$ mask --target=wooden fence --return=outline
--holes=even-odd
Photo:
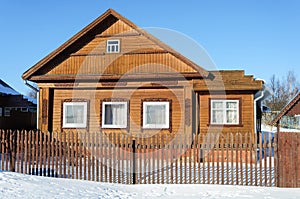
[[[281,187],[287,187],[296,188],[296,187],[300,188],[300,133],[279,132],[278,139],[278,160],[279,158],[278,165],[278,186]]]
[[[0,170],[13,171],[26,174],[45,176],[87,180],[105,182],[130,184],[214,184],[270,186],[278,185],[277,175],[278,171],[277,150],[276,142],[271,142],[274,138],[261,134],[257,137],[249,134],[225,134],[209,133],[205,135],[182,136],[184,135],[173,136],[169,135],[133,138],[128,135],[112,133],[108,134],[100,133],[46,133],[30,131],[0,131],[0,151],[1,155],[0,164]]]

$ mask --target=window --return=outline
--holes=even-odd
[[[127,126],[127,102],[103,102],[102,107],[102,127],[105,128],[126,128]]]
[[[107,43],[107,50],[106,48],[107,53],[119,53],[120,51],[120,40],[108,40]]]
[[[63,128],[86,128],[87,126],[87,102],[64,102],[63,105]]]
[[[169,102],[143,102],[143,128],[169,128]]]
[[[24,107],[22,107],[21,110],[23,112],[28,112],[28,108]]]
[[[2,107],[0,107],[0,117],[4,116],[3,115],[2,111],[3,111]]]
[[[239,100],[211,100],[211,124],[224,124],[235,125],[239,124]]]
[[[5,117],[9,117],[10,116],[11,108],[12,107],[5,107],[4,110],[4,115]]]

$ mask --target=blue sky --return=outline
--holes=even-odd
[[[189,0],[185,1],[167,0],[153,0],[149,1],[133,0],[111,0],[107,1],[91,0],[64,0],[58,1],[42,0],[0,0],[0,45],[0,58],[1,78],[21,93],[25,94],[30,90],[24,84],[20,75],[83,28],[108,9],[112,8],[142,28],[147,27],[156,27],[174,30],[187,36],[203,47],[210,56],[218,69],[244,69],[245,73],[268,81],[273,74],[279,77],[284,76],[290,70],[294,71],[297,78],[300,78],[300,20],[300,0],[251,0],[246,1],[236,0]]]

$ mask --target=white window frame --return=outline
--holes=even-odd
[[[114,40],[107,40],[106,47],[106,52],[109,53],[119,53],[120,51],[120,40],[116,39],[112,39]],[[117,44],[110,44],[110,42],[117,42]],[[114,50],[112,50],[113,48],[114,46]]]
[[[127,128],[128,109],[128,103],[123,101],[123,102],[108,101],[104,101],[103,103],[102,101],[102,128]],[[123,120],[124,120],[124,124],[123,125],[121,124],[105,124],[105,118],[106,120],[105,115],[106,115],[105,108],[106,105],[124,105],[125,111],[123,112],[124,114],[124,115],[120,117],[124,117]]]
[[[64,102],[63,105],[63,128],[86,128],[87,126],[87,102]],[[81,123],[67,123],[66,116],[67,105],[68,106],[74,106],[74,105],[78,106],[79,105],[83,106],[83,122]]]
[[[170,109],[170,102],[145,102],[147,101],[143,102],[143,128],[148,129],[168,129],[170,125],[170,117],[169,113]],[[163,105],[166,107],[165,116],[165,123],[163,124],[151,124],[147,123],[147,118],[148,106],[160,106]]]
[[[210,122],[211,124],[220,125],[238,125],[240,124],[240,120],[239,116],[240,112],[240,107],[239,105],[240,101],[238,100],[223,100],[213,99],[215,100],[211,100],[210,109],[211,109],[210,116]],[[227,110],[233,110],[237,112],[237,121],[235,123],[231,122],[227,122]],[[221,123],[217,122],[214,122],[213,120],[214,116],[213,118],[214,109],[215,110],[223,111],[223,121]],[[227,102],[233,102],[237,103],[237,104],[236,108],[227,108],[226,105]],[[213,103],[215,102],[222,102],[222,107],[220,108],[213,108]]]

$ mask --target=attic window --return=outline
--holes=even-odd
[[[120,40],[107,40],[107,45],[106,52],[109,53],[119,53],[120,51]]]

